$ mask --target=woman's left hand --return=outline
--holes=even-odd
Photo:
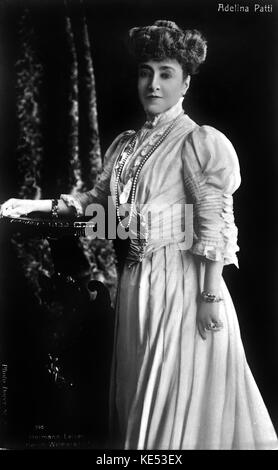
[[[219,331],[223,328],[223,324],[220,319],[219,314],[219,302],[210,302],[200,301],[197,312],[197,325],[199,333],[205,341],[207,337],[207,333],[212,334]]]

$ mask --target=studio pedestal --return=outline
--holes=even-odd
[[[0,319],[1,409],[0,446],[10,448],[107,448],[109,382],[113,341],[114,313],[111,307],[108,289],[101,282],[92,280],[89,264],[78,241],[82,231],[74,226],[72,221],[54,225],[51,221],[37,218],[13,221],[3,217],[0,221],[0,254],[1,260],[0,291],[1,315]]]

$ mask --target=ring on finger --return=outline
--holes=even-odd
[[[211,331],[217,330],[218,329],[222,327],[216,323],[212,322],[210,322],[206,327],[205,329]]]

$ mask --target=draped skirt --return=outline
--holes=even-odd
[[[224,326],[220,332],[208,332],[206,341],[200,337],[196,324],[198,293],[202,286],[204,274],[204,263],[187,251],[177,249],[179,245],[169,244],[151,253],[140,263],[124,267],[119,283],[116,310],[116,320],[110,392],[110,420],[112,436],[116,446],[125,449],[161,449],[165,450],[198,449],[273,449],[278,447],[276,434],[267,410],[246,360],[237,317],[231,297],[222,277],[221,286],[220,317]]]

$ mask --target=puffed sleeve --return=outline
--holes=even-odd
[[[76,216],[78,217],[84,215],[87,206],[92,203],[97,203],[107,207],[107,199],[110,193],[110,180],[113,167],[115,160],[118,155],[121,148],[128,140],[134,132],[132,131],[127,131],[120,134],[113,142],[108,149],[104,157],[102,172],[98,176],[95,186],[90,190],[82,193],[78,192],[71,194],[61,194],[60,198],[65,202],[67,206],[75,208]]]
[[[236,254],[239,249],[237,242],[238,231],[234,221],[233,204],[233,194],[239,186],[241,181],[239,163],[234,147],[224,134],[210,126],[197,126],[186,138],[182,149],[185,187],[191,197],[193,205],[194,221],[194,241],[191,250],[193,254],[200,255],[214,261],[223,261],[224,265],[235,264],[238,268],[238,262]]]

